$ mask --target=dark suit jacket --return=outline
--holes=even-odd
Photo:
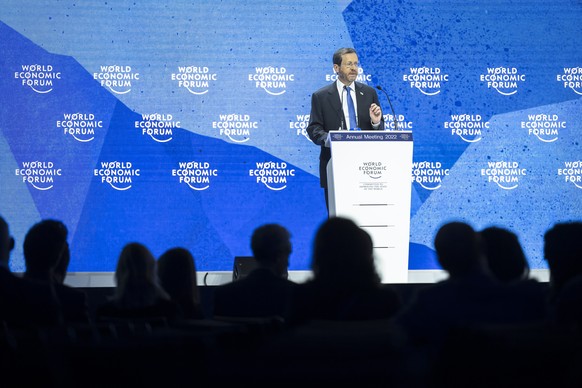
[[[527,291],[519,287],[503,285],[486,273],[480,272],[476,272],[461,276],[452,277],[437,283],[429,285],[417,291],[407,304],[394,320],[406,330],[408,337],[412,340],[428,341],[438,345],[442,344],[450,330],[455,328],[483,324],[518,324],[540,322],[545,318],[545,293],[542,288]],[[525,287],[536,287],[535,283]]]
[[[288,315],[285,319],[291,324],[300,324],[312,320],[356,321],[388,319],[396,315],[402,304],[401,298],[392,286],[384,284],[361,290],[349,287],[337,287],[333,289],[316,279],[298,285],[295,289],[292,298]]]
[[[286,313],[293,289],[296,285],[296,283],[277,276],[270,270],[261,268],[257,268],[243,278],[223,285],[217,286],[214,292],[214,307],[213,316],[242,317],[271,317],[278,316],[283,317]]]
[[[46,273],[35,273],[25,272],[24,279],[44,284],[50,285],[53,289],[60,306],[64,321],[67,322],[79,322],[88,323],[90,319],[89,314],[89,308],[86,293],[82,290],[71,287],[64,284],[54,282],[50,278],[50,274]]]
[[[62,317],[59,304],[53,288],[48,284],[43,283],[21,278],[13,274],[6,268],[0,267],[0,321],[2,321],[19,326],[42,326],[58,324],[62,322]]]
[[[313,143],[321,146],[319,171],[320,175],[320,183],[321,187],[327,187],[327,177],[326,168],[331,156],[330,148],[325,146],[325,141],[330,130],[346,129],[346,120],[342,109],[340,96],[337,89],[336,82],[335,82],[318,90],[312,94],[310,120],[307,130],[309,136]],[[373,130],[371,119],[369,112],[369,108],[372,103],[379,105],[379,100],[375,89],[359,82],[354,81],[357,105],[358,127],[362,130]],[[384,126],[383,117],[378,129],[383,130]]]
[[[77,322],[88,323],[90,320],[89,313],[89,309],[86,292],[63,284],[54,284],[55,292],[61,306],[64,320],[68,322]]]
[[[160,298],[151,304],[143,307],[126,307],[119,304],[117,300],[113,299],[107,301],[97,306],[96,313],[96,321],[103,321],[125,319],[165,319],[172,320],[180,317],[181,312],[179,306],[174,302],[170,300]]]

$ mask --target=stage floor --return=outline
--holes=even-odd
[[[68,273],[65,283],[74,287],[84,288],[105,287],[114,287],[115,285],[113,272],[94,272],[90,273]],[[435,283],[446,278],[446,273],[441,270],[410,270],[408,273],[408,284],[415,284]],[[226,283],[232,281],[232,271],[219,271],[215,272],[198,272],[198,286],[214,286]],[[299,283],[301,283],[309,279],[311,275],[311,271],[289,271],[289,279]],[[549,270],[531,270],[530,276],[540,281],[545,282],[549,281]]]

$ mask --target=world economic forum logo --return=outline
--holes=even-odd
[[[290,83],[295,81],[295,75],[287,72],[285,67],[264,66],[264,67],[259,66],[255,68],[255,72],[248,75],[248,80],[254,83],[255,88],[262,89],[267,93],[275,96],[284,94]]]
[[[401,114],[397,115],[387,114],[383,114],[384,125],[384,129],[388,131],[392,131],[397,130],[401,131],[404,130],[409,131],[413,130],[413,122],[406,119],[404,115]]]
[[[288,178],[295,176],[295,169],[289,168],[286,162],[275,162],[269,161],[267,162],[256,162],[256,168],[249,170],[249,175],[255,179],[257,184],[262,184],[272,191],[279,191],[287,188]]]
[[[495,67],[493,68],[487,68],[486,73],[480,75],[480,81],[485,83],[488,88],[496,90],[500,94],[506,96],[510,96],[518,92],[518,86],[526,80],[525,74],[521,74],[516,67]]]
[[[131,90],[134,82],[140,80],[140,74],[137,72],[132,70],[131,66],[109,65],[102,65],[99,72],[93,73],[93,78],[99,82],[101,86],[107,88],[112,92],[119,95],[128,94]]]
[[[187,185],[191,190],[202,191],[206,190],[210,187],[211,179],[218,176],[218,171],[216,168],[212,168],[210,162],[187,161],[189,162],[178,162],[179,169],[172,169],[171,174],[174,177],[178,177],[179,183]]]
[[[450,130],[452,136],[457,136],[467,143],[474,143],[480,141],[482,138],[482,130],[490,128],[490,123],[487,121],[483,121],[481,114],[452,114],[450,121],[445,121],[443,125],[444,129]]]
[[[359,167],[359,171],[365,176],[370,178],[374,180],[377,180],[383,177],[383,175],[387,170],[387,166],[379,161],[367,161],[362,163]]]
[[[372,83],[372,74],[367,74],[365,71],[363,66],[358,67],[358,74],[356,78],[356,81],[361,83],[370,84]],[[330,70],[331,72],[325,75],[325,82],[336,82],[338,78],[338,75],[332,67]]]
[[[499,161],[495,162],[488,162],[487,167],[481,169],[481,175],[487,177],[487,181],[495,183],[501,188],[505,190],[513,190],[518,187],[520,178],[526,176],[527,172],[525,168],[521,168],[518,162]]]
[[[141,131],[142,136],[148,136],[156,142],[163,143],[171,141],[173,137],[173,130],[181,127],[180,121],[175,120],[171,114],[164,114],[154,113],[152,114],[142,114],[141,120],[137,120],[134,122],[134,126]]]
[[[563,87],[571,89],[575,93],[582,96],[582,67],[567,67],[563,69],[563,73],[557,75],[556,80],[562,83]]]
[[[132,186],[134,178],[141,175],[140,169],[134,168],[131,162],[108,161],[110,162],[100,162],[100,168],[94,169],[94,176],[99,177],[101,184],[109,184],[114,190],[121,191],[129,190]]]
[[[289,125],[290,129],[295,130],[296,136],[304,136],[307,140],[311,141],[307,132],[307,128],[309,124],[310,116],[309,114],[299,114],[294,116],[296,120],[290,121]]]
[[[444,83],[449,81],[449,74],[443,73],[440,67],[411,67],[409,73],[403,74],[403,81],[408,83],[410,87],[419,90],[423,95],[432,96],[439,94]]]
[[[91,113],[64,113],[62,119],[56,121],[56,127],[62,130],[64,135],[73,137],[77,141],[83,143],[90,142],[95,139],[96,130],[103,131],[103,121],[96,118],[95,114]]]
[[[210,90],[211,84],[217,81],[218,77],[217,73],[212,72],[208,66],[178,66],[178,72],[175,72],[170,75],[171,80],[177,82],[179,88],[184,88],[190,93],[196,95],[201,95],[206,94]]]
[[[225,136],[233,142],[238,143],[244,143],[249,141],[251,136],[251,130],[258,130],[258,122],[252,120],[249,114],[219,114],[219,120],[212,122],[212,128],[219,130],[219,136]]]
[[[20,71],[15,71],[14,78],[21,80],[21,86],[30,87],[33,91],[39,94],[43,94],[50,93],[53,89],[55,80],[61,80],[62,76],[60,71],[55,71],[52,65],[29,64],[25,65],[21,65]]]
[[[15,175],[22,177],[22,182],[27,183],[37,190],[44,191],[52,189],[54,185],[54,178],[62,176],[62,169],[56,167],[53,161],[26,161],[21,163],[21,166],[15,170]]]
[[[423,188],[431,191],[439,189],[441,187],[442,179],[449,175],[450,170],[443,167],[442,162],[438,161],[422,161],[420,162],[413,162],[412,171],[412,182],[418,184]]]
[[[582,189],[582,161],[578,160],[573,161],[568,161],[564,162],[564,167],[558,169],[557,174],[560,178],[561,176],[565,182],[573,184],[577,189]]]
[[[521,128],[527,130],[529,136],[534,136],[541,141],[547,143],[551,143],[557,141],[559,136],[559,131],[566,128],[566,121],[560,120],[558,114],[528,114],[527,119],[521,122]]]

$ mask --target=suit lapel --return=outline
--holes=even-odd
[[[346,129],[346,123],[345,125],[346,120],[343,111],[341,98],[338,92],[337,87],[335,82],[330,85],[328,92],[329,96],[329,101],[333,111],[338,117],[339,123],[342,127],[342,129]]]
[[[367,109],[365,109],[365,93],[363,89],[361,84],[354,82],[355,87],[354,88],[356,96],[357,104],[357,120],[358,120],[357,124],[360,129],[361,127],[361,118],[366,117],[367,113]]]
[[[340,108],[341,110],[341,99],[339,94],[335,83],[333,83],[329,89],[328,91],[330,95],[330,100],[333,108],[335,109]]]

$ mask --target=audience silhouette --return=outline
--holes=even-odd
[[[576,276],[562,287],[560,294],[555,299],[552,306],[550,308],[550,320],[555,323],[561,326],[568,326],[577,330],[582,329],[582,276]]]
[[[181,317],[187,319],[203,319],[204,316],[200,300],[200,295],[197,283],[197,273],[194,259],[190,251],[184,248],[178,247],[167,250],[159,257],[157,267],[159,281],[161,286],[168,294],[173,301],[178,304],[181,310]]]
[[[318,229],[315,237],[311,267],[313,274],[313,278],[298,286],[294,293],[288,319],[296,323],[312,320],[359,320],[386,319],[392,317],[401,306],[401,301],[397,293],[391,286],[383,285],[376,270],[373,253],[373,245],[370,235],[351,220],[343,217],[331,217],[322,223]]]
[[[546,320],[548,311],[547,302],[548,286],[537,280],[529,277],[530,269],[527,259],[517,235],[509,229],[493,226],[481,230],[479,234],[481,238],[485,256],[488,266],[493,276],[499,280],[506,288],[508,301],[514,299],[512,309],[522,315],[524,320],[541,321]]]
[[[418,290],[396,319],[402,325],[413,342],[433,344],[438,347],[451,331],[457,328],[480,323],[501,323],[510,322],[513,317],[501,285],[493,276],[488,268],[478,233],[469,224],[459,221],[447,222],[439,228],[435,236],[434,244],[438,260],[442,267],[448,274],[448,278]]]
[[[213,317],[276,317],[283,318],[287,310],[291,293],[296,284],[288,279],[288,273],[289,257],[292,251],[289,231],[281,225],[275,224],[265,224],[255,229],[251,237],[251,249],[258,266],[245,277],[217,287],[214,291],[213,312]]]
[[[582,321],[582,222],[559,222],[545,232],[544,237],[544,256],[550,271],[550,279],[549,283],[550,291],[549,299],[550,319],[561,324],[575,324],[579,325]]]
[[[171,301],[169,295],[158,285],[156,270],[156,262],[150,250],[141,243],[133,242],[124,246],[119,257],[115,273],[116,288],[112,299],[97,307],[96,314],[98,320],[122,318],[131,319],[151,319],[155,318],[168,319],[174,319],[180,314],[179,307],[175,302]]]
[[[371,383],[378,377],[407,386],[509,386],[528,373],[527,383],[538,382],[532,368],[540,364],[540,382],[576,386],[576,361],[565,354],[579,349],[582,312],[582,222],[555,223],[543,236],[544,254],[551,275],[548,284],[531,278],[529,263],[515,231],[493,225],[477,231],[465,221],[444,222],[435,232],[434,245],[438,261],[449,277],[439,282],[416,287],[412,295],[403,302],[393,285],[383,284],[375,268],[372,237],[351,219],[331,216],[318,227],[312,250],[312,278],[299,285],[288,279],[289,258],[292,252],[291,235],[285,227],[274,223],[261,225],[253,231],[249,244],[259,266],[244,278],[211,288],[205,311],[197,282],[194,256],[182,246],[166,250],[157,261],[145,244],[130,242],[120,251],[115,272],[115,288],[113,298],[97,306],[95,323],[88,318],[88,295],[64,284],[70,260],[67,228],[61,220],[43,219],[27,231],[23,245],[26,271],[22,277],[10,272],[9,262],[15,243],[6,221],[0,216],[0,375],[32,368],[52,374],[51,381],[77,381],[70,368],[80,368],[82,375],[92,372],[85,360],[103,355],[106,359],[97,365],[107,371],[93,385],[98,386],[125,367],[138,374],[156,355],[168,350],[172,355],[161,361],[150,382],[157,385],[170,370],[176,382],[191,375],[187,359],[202,363],[195,368],[207,379],[219,372],[230,383],[247,377],[249,385],[269,384],[282,373],[298,373],[294,385],[308,377],[314,381]],[[289,324],[277,325],[277,331],[256,330],[262,323],[275,321],[263,318],[276,318]],[[149,325],[148,333],[124,331],[124,327],[137,327],[139,322]],[[149,323],[159,319],[173,323],[156,332]],[[390,377],[373,370],[387,362],[396,367],[384,370]],[[107,357],[119,361],[127,359],[126,366],[109,366]],[[552,362],[540,361],[547,351]],[[110,342],[94,341],[98,337]]]
[[[53,278],[55,282],[60,284],[64,284],[66,279],[70,262],[70,251],[68,246],[67,246],[53,270]]]
[[[64,320],[68,322],[89,322],[89,310],[86,292],[63,284],[64,278],[70,257],[69,245],[67,241],[68,231],[63,222],[57,220],[47,219],[34,224],[28,231],[25,237],[23,248],[26,267],[24,277],[30,279],[51,284],[54,289],[62,311]]]
[[[515,233],[507,229],[494,226],[481,229],[480,234],[483,244],[485,256],[489,268],[494,276],[502,282],[509,282],[527,279],[529,274],[529,265],[518,238]]]
[[[9,325],[19,327],[33,327],[57,325],[62,322],[62,317],[59,304],[53,289],[50,284],[21,278],[11,273],[9,267],[10,254],[15,245],[15,240],[10,234],[9,227],[4,218],[0,217],[0,320]]]

